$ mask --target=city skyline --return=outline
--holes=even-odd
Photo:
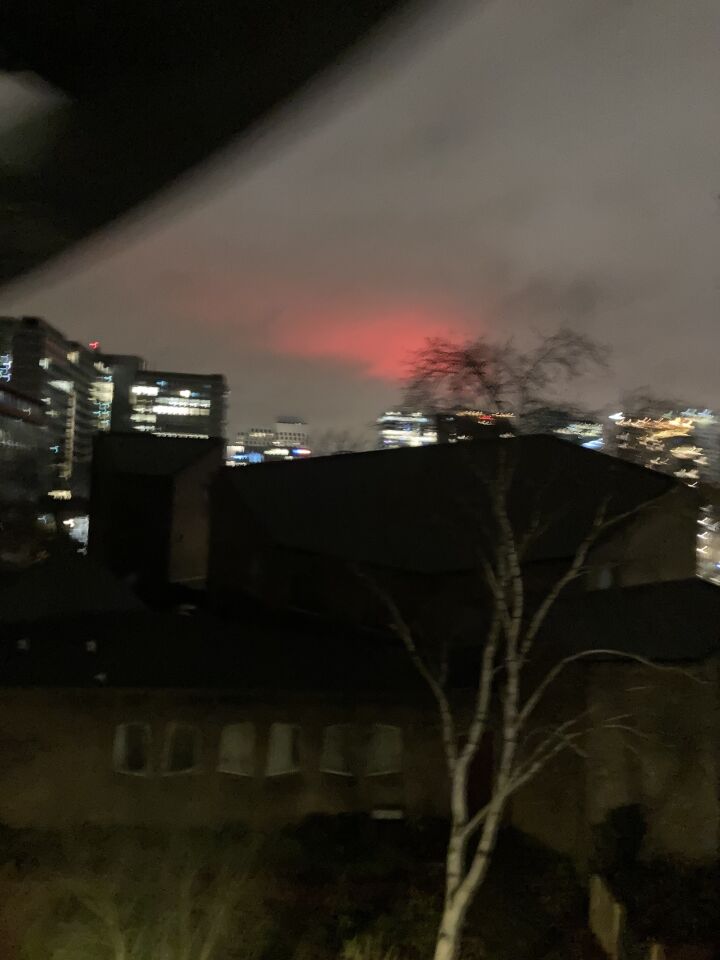
[[[518,336],[566,322],[610,344],[614,351],[611,374],[578,387],[568,399],[613,403],[623,390],[643,384],[717,408],[714,349],[720,339],[717,329],[720,138],[707,92],[720,84],[714,45],[720,13],[711,0],[692,0],[692,17],[665,0],[602,4],[555,0],[540,11],[521,4],[463,5],[419,23],[411,38],[367,52],[344,79],[328,81],[268,127],[252,149],[233,151],[185,191],[87,244],[53,269],[2,291],[0,313],[41,315],[71,337],[119,353],[140,350],[154,367],[227,373],[232,396],[228,433],[251,423],[270,422],[281,408],[305,417],[315,429],[368,426],[383,409],[397,408],[403,358],[431,334]]]

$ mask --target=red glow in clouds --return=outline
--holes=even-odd
[[[407,367],[413,353],[422,347],[428,337],[442,336],[459,339],[467,335],[467,325],[458,318],[443,317],[423,310],[407,310],[369,311],[364,315],[348,315],[344,313],[293,319],[293,327],[276,331],[273,344],[275,350],[301,357],[331,359],[360,367],[367,376],[394,381],[401,379],[407,374]]]

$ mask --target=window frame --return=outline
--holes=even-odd
[[[301,728],[299,724],[283,722],[273,722],[268,729],[265,760],[264,765],[264,778],[274,778],[301,774],[303,770],[302,759],[301,736]],[[270,761],[273,743],[273,731],[278,730],[280,728],[287,728],[293,731],[294,742],[291,742],[291,752],[293,745],[296,749],[297,753],[297,764],[294,768],[273,770],[270,769]]]
[[[161,776],[172,777],[193,775],[202,772],[202,735],[200,729],[197,725],[183,721],[173,721],[166,724],[165,728],[160,769]],[[171,757],[174,737],[177,731],[184,727],[193,733],[193,749],[195,762],[193,766],[179,770],[173,770],[169,768],[169,761]]]
[[[258,740],[256,724],[251,721],[241,721],[237,722],[224,724],[221,729],[218,747],[218,758],[216,768],[217,772],[225,775],[247,779],[251,779],[255,777],[257,772],[257,744]],[[241,772],[235,769],[229,769],[222,765],[223,749],[223,742],[226,731],[234,728],[245,728],[251,730],[250,764],[251,772]]]
[[[366,744],[365,757],[365,777],[371,778],[386,776],[398,776],[403,774],[404,742],[403,728],[397,724],[383,723],[375,723],[370,726]],[[394,732],[398,735],[399,757],[397,769],[371,769],[371,749],[372,739],[375,733],[383,730],[389,730]]]
[[[126,721],[115,725],[112,756],[113,768],[114,772],[127,776],[148,777],[152,774],[153,767],[152,760],[152,725],[144,721]],[[140,770],[131,770],[119,762],[119,755],[121,743],[123,748],[123,757],[127,758],[127,744],[126,731],[132,727],[142,728],[145,757],[145,766]]]
[[[355,724],[346,722],[325,725],[323,729],[319,766],[320,772],[325,775],[342,777],[351,779],[357,777],[359,773],[358,766],[358,753],[357,748],[358,732]],[[330,730],[346,730],[347,735],[348,759],[348,769],[344,770],[336,769],[324,765],[324,761],[326,746],[326,739]]]

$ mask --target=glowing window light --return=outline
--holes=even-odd
[[[201,408],[186,406],[164,404],[153,405],[152,409],[153,413],[163,415],[186,416],[209,416],[209,411],[205,408]]]

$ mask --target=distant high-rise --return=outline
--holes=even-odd
[[[127,432],[133,429],[131,418],[132,411],[131,394],[131,389],[138,373],[144,369],[145,363],[143,359],[134,355],[110,354],[102,353],[98,351],[98,360],[109,370],[112,383],[112,401],[110,429],[115,432]]]
[[[638,416],[631,413],[616,413],[609,418],[606,434],[606,451],[646,467],[670,474],[693,485],[700,481],[715,485],[720,484],[720,419],[709,410],[686,409],[679,412],[671,411],[659,416]]]
[[[18,392],[8,385],[0,382],[0,506],[4,507],[19,503],[34,503],[47,493],[48,485],[47,469],[49,462],[47,446],[47,422],[43,407],[38,401]]]
[[[135,374],[129,392],[129,426],[133,430],[171,438],[219,438],[224,437],[227,388],[224,376],[215,374],[200,374],[150,370],[138,370]]]
[[[281,416],[276,419],[275,429],[276,439],[277,443],[293,448],[303,448],[308,446],[308,425],[301,418],[285,416]]]
[[[387,449],[405,447],[417,447],[435,443],[438,439],[438,432],[434,417],[421,412],[389,411],[379,417],[377,421],[380,448]]]
[[[40,404],[46,422],[49,475],[48,492],[54,497],[67,498],[72,496],[87,497],[89,490],[89,471],[92,452],[92,438],[98,427],[95,402],[92,395],[97,374],[93,353],[80,344],[69,340],[59,331],[38,317],[7,317],[0,320],[0,375],[12,388]]]
[[[308,444],[309,436],[307,423],[300,418],[286,416],[277,418],[275,427],[252,427],[239,433],[234,444],[228,445],[226,455],[226,465],[236,466],[275,460],[288,460],[303,459],[311,454]]]

